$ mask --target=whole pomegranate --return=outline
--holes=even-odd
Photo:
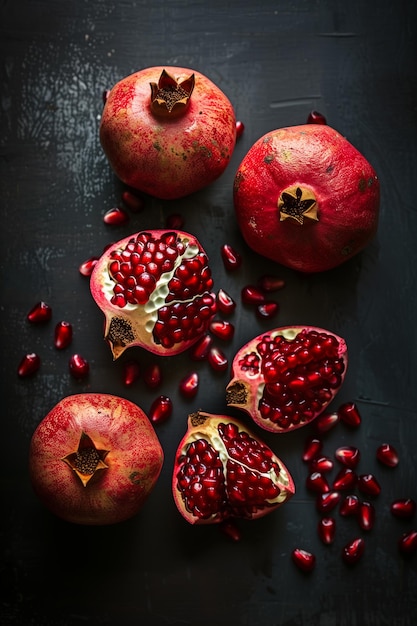
[[[235,407],[248,413],[258,425],[268,431],[280,433],[288,432],[309,423],[325,409],[340,389],[345,376],[348,360],[346,343],[342,338],[322,328],[295,326],[275,329],[257,336],[242,347],[235,356],[232,363],[232,378],[226,389],[226,399],[228,406]]]
[[[306,124],[272,131],[263,136],[251,147],[238,168],[234,184],[234,201],[236,216],[243,236],[249,246],[256,252],[280,264],[305,273],[321,272],[337,266],[355,255],[366,246],[376,233],[378,220],[380,190],[377,175],[363,155],[335,130],[326,125]]]
[[[175,456],[172,486],[174,499],[180,513],[190,524],[205,524],[218,523],[230,517],[252,519],[262,517],[288,500],[296,490],[291,475],[284,465],[268,446],[257,438],[241,421],[222,415],[213,415],[199,411],[189,416],[187,432],[181,441]]]
[[[128,346],[140,346],[153,353],[169,356],[186,350],[205,333],[216,310],[216,297],[211,291],[213,281],[206,254],[198,241],[193,235],[180,231],[153,230],[140,232],[110,246],[96,263],[90,279],[90,285],[92,296],[105,315],[105,336],[116,360]]]
[[[221,175],[230,161],[236,143],[236,120],[232,105],[224,93],[204,75],[194,70],[180,67],[149,67],[124,78],[109,91],[103,111],[100,128],[100,140],[104,151],[116,175],[126,184],[141,191],[162,199],[171,199],[183,197],[205,187]]]
[[[30,477],[35,492],[45,506],[58,516],[70,522],[87,525],[105,525],[124,521],[137,513],[154,487],[161,471],[163,462],[163,451],[152,425],[143,411],[136,405],[122,398],[107,394],[88,393],[69,396],[61,400],[46,416],[37,427],[31,440],[29,465]]]

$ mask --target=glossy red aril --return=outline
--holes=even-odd
[[[122,379],[125,386],[130,387],[139,379],[140,375],[140,367],[138,362],[134,360],[130,360],[125,362],[123,366]]]
[[[242,136],[245,128],[243,122],[239,120],[237,120],[236,123],[236,137],[239,138]]]
[[[411,530],[411,531],[404,533],[401,537],[398,543],[398,547],[401,553],[405,555],[411,555],[417,552],[417,530]]]
[[[227,321],[213,320],[210,325],[209,329],[211,333],[217,337],[223,340],[228,341],[232,339],[234,334],[234,328],[233,324]]]
[[[230,539],[235,542],[239,542],[242,538],[242,534],[241,530],[237,524],[236,521],[229,518],[225,520],[219,524],[221,531]]]
[[[305,462],[309,463],[315,458],[319,456],[322,450],[323,444],[321,440],[317,438],[313,437],[308,439],[305,443],[302,459]]]
[[[323,434],[331,430],[339,422],[339,418],[338,414],[334,412],[330,413],[325,412],[318,416],[314,423],[314,428],[318,433]]]
[[[173,409],[173,405],[172,401],[168,396],[164,395],[159,395],[152,403],[149,412],[149,417],[150,421],[154,424],[159,424],[166,421],[172,415]]]
[[[411,519],[415,516],[416,510],[416,502],[411,498],[405,498],[403,499],[398,499],[392,502],[390,506],[390,510],[392,514],[396,517],[406,519]]]
[[[312,110],[309,114],[307,120],[307,124],[319,124],[326,125],[327,123],[325,116],[319,112],[315,110]]]
[[[141,212],[144,208],[145,205],[144,200],[142,197],[128,190],[124,190],[122,194],[122,198],[123,202],[127,208],[131,211],[135,213]]]
[[[321,540],[324,544],[329,545],[334,542],[336,530],[336,520],[331,517],[324,517],[319,520],[318,525],[318,534]]]
[[[103,220],[105,224],[115,226],[121,225],[126,223],[129,219],[129,217],[125,210],[119,207],[115,207],[107,211],[104,215]]]
[[[236,303],[232,297],[223,289],[219,289],[217,296],[217,304],[218,310],[222,313],[226,315],[233,313],[236,307]]]
[[[397,451],[394,446],[388,443],[382,443],[377,449],[376,454],[378,461],[387,466],[392,468],[397,466],[399,462],[399,456]]]
[[[73,335],[73,329],[70,323],[65,321],[61,321],[56,324],[54,332],[54,347],[60,350],[67,348],[71,344]]]
[[[270,319],[276,316],[278,312],[279,308],[279,304],[274,301],[265,301],[261,303],[256,307],[256,312],[257,316],[261,319]]]
[[[179,384],[179,389],[181,394],[186,398],[193,398],[197,393],[199,386],[199,376],[197,372],[191,372],[191,373],[182,378]]]
[[[355,402],[348,402],[341,405],[338,409],[338,415],[341,421],[354,428],[360,427],[361,421],[361,416],[358,408]]]
[[[240,268],[242,264],[242,258],[239,252],[235,248],[228,244],[224,244],[221,248],[221,257],[226,270],[232,271],[236,270]]]
[[[216,310],[216,296],[211,292],[213,281],[207,256],[195,236],[179,231],[155,230],[140,232],[111,245],[97,262],[92,274],[90,284],[93,297],[105,316],[105,337],[116,360],[129,346],[139,346],[151,352],[166,356],[175,355],[187,349],[206,333]]]
[[[360,538],[356,538],[344,546],[342,550],[342,557],[344,561],[348,564],[355,564],[362,556],[364,552],[365,547],[365,543],[363,539],[359,537]]]
[[[18,373],[19,377],[23,378],[31,376],[37,372],[40,368],[41,362],[39,355],[33,352],[31,353],[27,353],[21,360],[18,366]]]
[[[76,379],[82,379],[87,377],[89,373],[89,364],[87,360],[80,354],[76,353],[71,356],[69,360],[69,370],[72,376]]]
[[[111,88],[102,113],[100,127],[100,142],[111,166],[120,180],[130,187],[162,199],[174,199],[184,197],[209,185],[221,175],[229,163],[236,144],[236,119],[232,104],[222,90],[200,72],[186,68],[169,66],[144,68],[124,78]]]
[[[329,491],[327,492],[318,494],[316,501],[316,506],[317,510],[321,513],[327,513],[334,509],[338,505],[340,501],[341,497],[340,493],[335,491]]]
[[[375,512],[375,508],[372,503],[365,501],[360,502],[358,510],[358,522],[361,529],[367,531],[371,530],[374,526],[376,513]]]
[[[359,508],[360,502],[358,497],[354,494],[349,494],[344,497],[340,504],[339,512],[342,516],[346,517],[348,516],[357,515]]]
[[[184,226],[185,222],[184,217],[180,214],[175,213],[177,214],[171,214],[167,216],[165,223],[166,229],[182,230]]]
[[[190,356],[192,360],[201,361],[207,359],[208,355],[213,343],[213,338],[208,334],[206,334],[197,341],[193,346],[190,351]]]
[[[323,473],[330,472],[333,468],[334,465],[333,460],[326,456],[320,456],[313,459],[310,463],[309,468],[311,472],[318,472]]]
[[[321,472],[315,471],[307,476],[306,483],[306,487],[311,491],[317,492],[322,494],[323,493],[327,493],[331,490],[328,482],[325,476]]]
[[[305,572],[311,572],[314,568],[316,564],[316,558],[314,554],[310,552],[299,548],[295,548],[292,552],[291,556],[293,561],[299,569]]]
[[[44,323],[50,320],[52,316],[52,309],[50,305],[43,301],[39,301],[28,313],[27,316],[27,320],[31,323],[35,324]]]
[[[145,368],[144,373],[144,381],[147,387],[151,389],[156,389],[161,385],[163,377],[162,370],[158,363],[151,363]]]
[[[359,490],[366,495],[376,496],[380,495],[381,487],[376,478],[373,474],[369,473],[370,474],[363,474],[358,477],[357,485]]]
[[[287,432],[309,423],[321,413],[336,395],[344,379],[348,359],[346,343],[341,337],[323,329],[299,326],[275,329],[257,336],[242,347],[233,358],[231,379],[226,390],[227,405],[246,411],[260,427],[273,432]]]
[[[337,474],[333,482],[333,489],[337,491],[344,491],[352,489],[356,484],[358,479],[356,474],[351,468],[347,467],[343,467]]]
[[[261,289],[266,292],[273,292],[277,291],[281,289],[285,286],[285,281],[278,277],[270,275],[264,275],[259,278],[258,284]]]
[[[335,457],[339,462],[348,467],[352,469],[356,468],[359,462],[360,458],[360,453],[359,449],[353,446],[340,446],[335,451]]]
[[[244,304],[257,305],[265,301],[265,296],[262,291],[253,285],[247,285],[242,288],[241,293],[241,299]]]
[[[194,524],[218,523],[230,517],[252,519],[262,517],[284,503],[294,494],[295,488],[291,475],[281,461],[266,444],[261,441],[241,422],[228,416],[212,415],[199,411],[189,416],[187,430],[178,447],[175,458],[172,486],[173,494],[178,510],[189,523]]]
[[[79,268],[79,272],[82,276],[89,277],[90,277],[96,264],[98,260],[98,257],[94,256],[87,259],[87,260],[80,264]]]
[[[218,372],[222,372],[226,370],[228,366],[228,361],[227,357],[223,351],[219,348],[215,346],[212,346],[209,351],[207,357],[209,363],[213,370]]]

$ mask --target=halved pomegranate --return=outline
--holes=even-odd
[[[261,441],[239,421],[226,416],[209,414],[199,411],[189,416],[187,432],[181,441],[176,453],[172,484],[173,496],[179,511],[190,524],[208,524],[221,522],[229,517],[252,519],[262,517],[288,500],[295,492],[294,482],[289,472],[281,461],[266,444]]]
[[[140,346],[153,353],[169,356],[186,350],[205,334],[216,311],[216,295],[211,292],[213,281],[206,253],[193,235],[181,231],[154,230],[139,232],[110,246],[96,263],[91,278],[90,287],[94,299],[105,315],[105,336],[116,360],[129,346]]]
[[[320,328],[300,326],[278,328],[257,336],[242,347],[233,359],[232,368],[232,379],[226,388],[226,399],[228,406],[239,408],[248,413],[258,425],[268,431],[281,433],[290,431],[309,423],[325,409],[338,392],[344,379],[348,360],[346,343],[342,338],[329,331]]]

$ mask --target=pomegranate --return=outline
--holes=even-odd
[[[274,130],[261,137],[250,149],[242,161],[236,173],[234,185],[234,201],[237,220],[243,236],[249,246],[256,252],[280,264],[305,273],[319,272],[333,268],[354,256],[366,246],[376,233],[379,208],[379,182],[375,171],[362,154],[341,135],[329,126],[315,123]]]
[[[326,330],[314,327],[295,326],[278,328],[257,336],[241,348],[232,361],[232,378],[226,389],[227,404],[247,412],[259,426],[269,431],[281,433],[290,431],[309,423],[325,409],[337,393],[344,379],[348,360],[346,343],[342,338]]]
[[[119,179],[133,188],[162,199],[173,199],[183,197],[206,187],[221,175],[230,161],[236,142],[236,120],[232,104],[224,93],[209,79],[197,71],[180,67],[152,67],[143,69],[120,80],[109,92],[104,105],[100,127],[100,142],[111,166]]]
[[[172,484],[173,494],[178,510],[190,524],[207,524],[221,522],[229,517],[252,519],[262,517],[288,500],[294,494],[295,489],[292,477],[284,465],[267,445],[261,441],[239,421],[226,416],[209,414],[199,411],[188,417],[188,429],[177,449]]]
[[[29,466],[31,481],[35,492],[45,506],[58,516],[70,522],[88,525],[105,525],[120,522],[129,518],[138,512],[156,483],[163,465],[163,451],[152,425],[143,411],[130,401],[108,394],[88,393],[69,396],[61,400],[46,416],[37,427],[31,440]]]
[[[111,245],[98,260],[91,275],[90,284],[93,297],[105,315],[105,338],[110,346],[115,360],[130,346],[140,346],[153,353],[169,356],[186,350],[205,334],[216,311],[216,295],[211,292],[213,281],[206,254],[198,241],[193,235],[180,231],[154,230],[140,232]]]

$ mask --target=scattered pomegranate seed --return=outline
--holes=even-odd
[[[372,529],[374,525],[375,521],[375,509],[372,503],[364,501],[359,504],[358,515],[358,519],[359,525],[362,530],[368,531]]]
[[[139,212],[143,210],[145,205],[142,197],[126,189],[122,194],[122,200],[127,208],[131,211],[135,213]]]
[[[102,98],[103,104],[105,104],[107,100],[110,93],[110,90],[104,90],[102,93]]]
[[[352,469],[356,468],[359,462],[360,458],[360,452],[358,448],[351,446],[343,446],[336,449],[335,454],[335,458],[344,465]]]
[[[317,124],[326,125],[327,123],[325,116],[319,112],[315,110],[312,110],[308,116],[307,121],[308,124]]]
[[[27,319],[30,323],[34,323],[36,324],[40,323],[44,323],[50,320],[52,316],[52,309],[45,301],[40,301],[31,309],[27,315]]]
[[[190,350],[190,357],[194,360],[198,361],[205,360],[208,356],[208,355],[213,343],[213,339],[208,333],[198,340]]]
[[[411,555],[417,551],[417,530],[413,530],[403,534],[400,539],[398,545],[399,551],[405,555]]]
[[[359,507],[360,502],[358,497],[354,494],[350,494],[345,496],[340,505],[339,512],[341,516],[345,517],[355,515],[358,513]]]
[[[172,401],[169,397],[164,395],[161,395],[155,399],[150,407],[149,416],[150,421],[155,424],[159,424],[167,420],[171,415],[173,410],[173,406]]]
[[[260,288],[264,291],[268,292],[272,292],[277,291],[281,289],[285,286],[285,281],[277,277],[268,275],[265,275],[259,278],[258,284]]]
[[[221,372],[226,370],[228,366],[228,360],[226,356],[223,351],[216,347],[212,346],[209,351],[207,357],[208,361],[212,368],[216,371]]]
[[[161,385],[162,381],[162,372],[161,367],[156,363],[148,365],[144,372],[144,381],[148,388],[154,389]]]
[[[196,394],[198,390],[199,382],[199,377],[197,372],[192,372],[184,377],[179,384],[179,388],[180,392],[184,397],[189,398],[193,398]]]
[[[326,493],[330,491],[330,487],[327,480],[322,473],[318,472],[313,472],[307,476],[306,482],[306,486],[309,490],[321,493]]]
[[[305,550],[299,548],[295,548],[292,553],[292,561],[296,564],[298,568],[305,572],[310,572],[314,569],[316,562],[315,555]]]
[[[234,325],[227,321],[221,321],[213,320],[210,325],[209,329],[212,334],[221,339],[227,341],[232,339],[234,334]]]
[[[322,434],[328,431],[334,427],[339,421],[339,417],[337,413],[323,413],[318,416],[314,422],[314,427],[318,433]]]
[[[265,297],[262,291],[255,286],[251,285],[247,285],[242,288],[241,293],[241,299],[244,304],[253,305],[257,305],[262,303],[265,301]]]
[[[352,427],[358,427],[361,423],[361,417],[356,403],[352,402],[348,402],[341,405],[338,410],[338,415],[341,420],[348,425]]]
[[[234,311],[236,307],[236,303],[233,299],[227,292],[220,288],[217,294],[217,303],[218,309],[221,313],[226,314],[230,314]]]
[[[387,443],[382,443],[378,448],[376,454],[378,461],[385,465],[389,467],[396,467],[399,462],[399,457],[397,452],[395,448],[391,444]]]
[[[69,369],[72,376],[76,379],[81,379],[87,377],[89,373],[89,363],[84,357],[79,354],[75,354],[70,357],[69,362]]]
[[[376,478],[373,474],[363,474],[358,477],[358,487],[361,492],[365,494],[375,496],[379,495],[381,488]]]
[[[278,312],[279,308],[279,304],[274,301],[265,301],[257,306],[256,311],[258,317],[262,319],[270,319],[275,316]]]
[[[392,514],[396,517],[406,519],[412,519],[416,512],[416,502],[410,498],[404,499],[399,499],[392,502],[390,508]]]
[[[365,546],[365,541],[361,538],[357,538],[345,545],[342,551],[342,557],[344,561],[348,564],[353,564],[357,562],[362,556],[364,552]]]
[[[313,437],[306,440],[302,459],[303,461],[309,463],[320,454],[323,445],[321,440],[317,438]]]
[[[107,211],[104,215],[103,220],[105,224],[115,226],[121,225],[127,222],[129,218],[128,214],[122,208],[116,207]]]
[[[240,138],[241,137],[243,133],[245,128],[243,122],[239,121],[236,121],[236,138]]]
[[[333,542],[335,538],[336,526],[336,522],[334,518],[330,517],[323,517],[318,524],[318,534],[320,538],[324,544],[329,545]]]
[[[132,386],[138,379],[140,375],[140,367],[138,362],[134,360],[130,360],[124,363],[122,375],[123,384],[128,387]]]
[[[18,373],[19,377],[27,377],[32,375],[36,373],[40,367],[41,361],[39,356],[35,353],[27,353],[22,359],[18,367]]]
[[[231,246],[225,243],[221,248],[221,256],[226,270],[236,270],[240,268],[242,264],[242,258],[239,252],[238,252]]]
[[[337,491],[342,491],[349,490],[354,487],[357,481],[357,475],[352,469],[348,467],[343,467],[338,473],[335,478],[333,482],[333,489]]]
[[[310,472],[316,472],[323,473],[330,472],[333,468],[334,465],[332,459],[326,456],[320,456],[322,457],[317,457],[313,459],[310,463]]]
[[[184,226],[185,222],[183,216],[179,214],[172,214],[166,217],[166,227],[170,229],[181,230]]]
[[[317,496],[316,505],[317,510],[321,513],[329,512],[335,508],[340,501],[341,497],[340,493],[335,491],[330,491],[326,493],[322,493]]]
[[[87,277],[91,276],[93,270],[98,260],[98,257],[94,256],[88,259],[82,263],[79,267],[79,273],[84,276]]]
[[[234,520],[227,519],[220,523],[219,527],[222,532],[234,542],[238,542],[242,539],[242,534],[240,529]]]
[[[69,322],[61,321],[56,324],[54,334],[54,347],[60,350],[67,348],[72,342],[73,331],[72,326]]]

